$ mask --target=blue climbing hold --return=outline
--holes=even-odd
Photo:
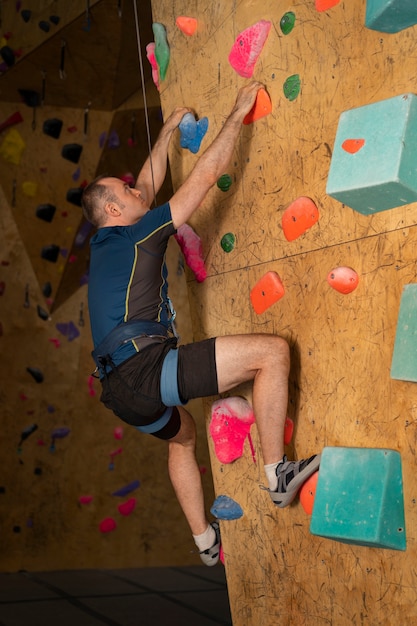
[[[208,118],[204,117],[197,121],[191,113],[186,113],[179,124],[179,129],[181,134],[180,141],[181,148],[189,149],[193,154],[197,153],[200,148],[201,142],[207,132],[208,126]]]
[[[243,511],[239,504],[229,497],[224,495],[219,495],[215,500],[212,506],[210,511],[216,518],[224,520],[229,520],[238,519],[243,516]]]

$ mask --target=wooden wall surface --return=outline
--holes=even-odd
[[[299,459],[326,446],[351,446],[398,449],[402,459],[407,545],[406,552],[344,544],[310,534],[309,519],[298,501],[286,510],[276,509],[258,485],[266,483],[256,429],[252,427],[256,464],[247,445],[243,457],[228,466],[219,463],[209,440],[216,495],[229,495],[243,507],[243,518],[222,523],[225,560],[234,625],[384,625],[417,621],[415,568],[416,550],[416,427],[417,387],[413,384],[389,378],[402,286],[416,281],[417,224],[415,204],[365,217],[326,195],[326,183],[338,120],[342,111],[398,95],[416,92],[417,26],[390,36],[364,28],[365,1],[343,1],[323,12],[316,11],[314,2],[241,0],[231,3],[177,0],[172,3],[153,2],[154,19],[166,26],[171,56],[167,76],[160,89],[164,115],[180,104],[193,107],[198,117],[209,117],[209,129],[201,150],[215,137],[232,106],[239,87],[245,82],[228,63],[228,55],[238,33],[262,19],[272,21],[271,32],[255,67],[254,78],[265,83],[274,107],[271,115],[243,129],[228,171],[234,182],[227,194],[214,187],[191,223],[202,238],[208,276],[204,284],[188,281],[195,338],[239,332],[272,332],[281,334],[290,342],[292,358],[288,415],[295,421],[295,433],[287,454]],[[280,223],[284,209],[299,196],[310,196],[319,208],[320,221],[298,240],[287,242]],[[277,271],[285,286],[286,296],[260,316],[253,312],[249,297],[251,288],[267,270]],[[360,276],[359,287],[348,296],[335,292],[326,281],[327,273],[339,266],[352,266]],[[198,157],[175,146],[170,156],[174,188],[181,184]],[[293,73],[301,76],[301,94],[292,102],[284,97],[283,82]],[[174,24],[180,14],[198,19],[198,32],[188,38]],[[279,21],[288,10],[297,16],[293,32],[283,35]],[[227,231],[236,234],[236,249],[226,255],[219,242]],[[235,391],[251,399],[250,385]],[[205,400],[207,425],[213,399]]]
[[[0,443],[2,461],[0,469],[0,571],[32,571],[200,564],[193,541],[170,484],[166,464],[166,444],[126,426],[121,440],[115,439],[114,428],[124,425],[99,402],[100,385],[89,377],[93,369],[85,276],[88,266],[88,240],[81,249],[73,244],[82,221],[81,208],[66,201],[67,191],[92,179],[99,170],[121,175],[129,170],[135,177],[148,154],[144,123],[144,102],[141,89],[114,110],[90,110],[86,133],[84,125],[85,100],[94,94],[94,85],[81,87],[74,77],[67,79],[68,89],[79,94],[79,101],[62,106],[51,103],[53,93],[36,112],[36,126],[32,128],[32,110],[19,100],[2,99],[1,89],[10,83],[14,68],[0,77],[0,124],[18,111],[23,120],[0,133],[0,148],[12,129],[18,133],[25,147],[17,164],[0,157]],[[36,56],[46,37],[36,22],[58,11],[66,28],[64,2],[32,2],[32,22],[26,25],[16,10],[16,3],[4,3],[2,28],[14,33],[15,42],[23,31],[33,33],[31,52]],[[184,341],[192,340],[188,299],[181,254],[174,240],[168,251],[172,297],[178,313],[178,329]],[[198,451],[208,501],[214,496],[201,402],[195,401],[190,408],[199,420],[200,440]],[[153,142],[162,122],[158,94],[152,82],[146,88]],[[136,49],[136,72],[133,77],[129,66],[120,65],[123,81],[140,83],[136,39],[130,39],[130,58]],[[82,154],[77,164],[63,158],[60,151],[67,142],[82,145]],[[60,137],[55,139],[42,132],[45,120],[59,118],[63,123]],[[86,2],[77,2],[77,13],[70,15],[74,39],[69,46],[77,44],[76,16],[81,32]],[[45,202],[57,206],[51,223],[36,218],[36,208]],[[56,263],[41,258],[41,249],[50,243],[60,247]],[[106,65],[94,44],[90,51],[92,65],[105,75]],[[136,509],[128,516],[120,515],[118,505],[136,497]],[[138,479],[141,486],[123,498],[111,494]],[[102,520],[110,516],[117,522],[115,531],[103,534],[98,528]],[[28,67],[24,55],[15,66],[21,76],[29,76],[33,56]],[[52,444],[52,433],[56,429],[68,429],[68,435]],[[27,370],[28,366],[43,373],[43,382],[38,384]],[[24,182],[34,182],[34,196],[24,194]],[[102,89],[113,91],[113,75],[109,73]],[[136,141],[130,146],[133,114],[136,120]],[[107,139],[114,130],[120,145],[111,147]],[[22,442],[20,437],[35,424],[38,428]],[[52,293],[46,298],[43,292],[44,283],[50,283]],[[80,496],[93,496],[90,504],[80,504]],[[137,4],[148,16],[151,9],[142,2]],[[105,1],[116,14],[118,3]],[[115,22],[115,39],[120,30],[119,16]],[[91,42],[95,42],[95,25],[91,23]],[[38,314],[38,306],[46,313],[46,319]],[[50,57],[52,67],[58,59]]]

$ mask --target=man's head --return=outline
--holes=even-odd
[[[136,223],[149,209],[147,203],[143,197],[140,190],[131,187],[119,178],[104,176],[99,176],[84,189],[82,196],[82,206],[84,215],[88,221],[98,228],[106,226],[125,225],[130,225]]]

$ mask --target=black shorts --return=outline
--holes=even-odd
[[[164,439],[170,439],[178,433],[180,426],[179,411],[169,408],[178,404],[186,404],[190,399],[218,394],[217,373],[215,355],[215,337],[203,341],[176,347],[176,339],[168,339],[162,343],[157,343],[147,346],[113,370],[102,381],[103,388],[101,401],[121,419],[142,431]],[[161,396],[161,375],[164,367],[164,378],[176,389],[178,402],[164,403]],[[164,366],[164,361],[169,352],[169,358]]]

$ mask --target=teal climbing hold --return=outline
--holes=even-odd
[[[163,24],[155,22],[152,26],[153,31],[155,39],[155,57],[158,64],[159,70],[159,77],[161,81],[165,79],[167,70],[169,64],[170,56],[170,51],[169,46],[167,40],[167,35],[165,27]]]

